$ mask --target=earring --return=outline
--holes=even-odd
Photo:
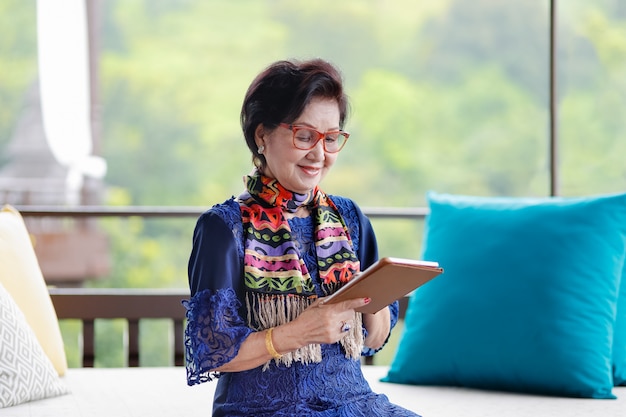
[[[259,154],[263,154],[264,148],[265,148],[264,145],[262,145],[258,147],[258,152]]]

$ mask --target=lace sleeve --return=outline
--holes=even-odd
[[[214,377],[219,377],[219,373],[212,370],[232,360],[238,353],[241,345],[252,331],[243,320],[242,305],[240,301],[242,282],[242,260],[243,252],[241,238],[242,228],[238,203],[232,198],[221,204],[216,205],[201,215],[194,230],[193,245],[188,268],[191,299],[183,302],[187,312],[187,322],[185,330],[185,345],[187,380],[189,385],[210,381]]]
[[[212,380],[212,377],[219,377],[219,373],[210,371],[232,360],[238,353],[240,346],[252,331],[245,324],[238,314],[240,303],[233,289],[228,288],[219,291],[206,290],[200,291],[189,300],[184,300],[183,304],[187,310],[187,325],[184,334],[187,378],[188,386]]]

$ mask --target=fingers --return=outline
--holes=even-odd
[[[337,307],[342,310],[346,310],[350,309],[355,310],[368,304],[372,300],[368,297],[363,298],[357,298],[344,301],[334,304],[325,304],[325,298],[321,298],[312,304],[312,306],[318,306],[316,307],[326,306],[330,306],[332,305]]]
[[[364,298],[358,298],[344,301],[343,303],[346,309],[351,309],[355,310],[368,304],[368,303],[372,300],[368,297]]]
[[[355,310],[371,302],[369,298],[358,298],[330,304],[325,304],[323,298],[317,300],[308,308],[294,320],[302,330],[300,334],[309,343],[334,343],[343,338],[355,327]]]

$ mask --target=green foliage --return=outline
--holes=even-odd
[[[279,44],[284,36],[280,26],[263,19],[267,5],[257,2],[186,2],[178,9],[155,15],[146,15],[141,4],[150,2],[114,2],[108,10],[102,59],[103,94],[105,102],[105,154],[111,165],[109,183],[131,188],[134,204],[178,204],[205,205],[209,201],[214,203],[241,187],[241,176],[250,168],[250,159],[238,129],[238,114],[245,88],[257,71],[267,64],[267,57],[263,50],[267,44]],[[241,61],[224,59],[233,54],[247,57],[245,66]],[[220,177],[228,181],[206,181]],[[135,176],[141,181],[128,181]]]
[[[580,89],[567,88],[560,104],[560,121],[562,141],[561,154],[562,189],[567,194],[602,193],[624,191],[626,175],[626,166],[623,162],[626,151],[626,126],[623,115],[626,110],[626,25],[626,15],[609,17],[601,12],[596,6],[590,6],[577,25],[577,30],[592,43],[602,66],[601,75],[592,86]]]
[[[81,352],[81,344],[79,339],[82,331],[81,323],[77,320],[71,320],[60,320],[59,326],[61,331],[64,347],[67,359],[68,367],[72,368],[81,367],[82,365],[80,358]]]
[[[35,8],[36,2],[32,0],[3,0],[0,4],[0,150],[5,148],[13,132],[21,110],[25,103],[25,92],[33,82],[37,72],[36,47],[36,18]],[[3,151],[0,155],[0,166],[6,161]]]

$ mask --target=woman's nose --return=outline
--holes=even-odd
[[[325,152],[323,143],[323,139],[317,142],[314,147],[310,150],[309,154],[313,155],[314,156],[316,160],[323,160],[325,156]]]

